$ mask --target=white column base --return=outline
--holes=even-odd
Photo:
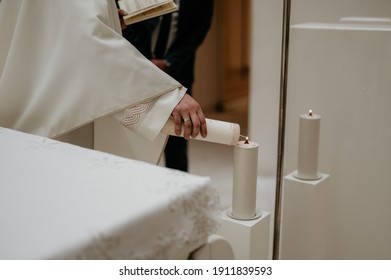
[[[269,245],[270,223],[270,213],[266,211],[260,210],[260,216],[257,218],[249,220],[239,220],[230,217],[227,213],[231,213],[231,209],[227,209],[221,213],[221,224],[217,233],[226,238],[230,243],[234,252],[235,258],[239,260],[265,260],[269,259]]]
[[[321,178],[317,180],[302,180],[295,177],[296,171],[291,173],[284,178],[283,192],[282,215],[280,254],[280,259],[288,260],[293,259],[307,260],[308,259],[324,259],[325,253],[325,232],[327,192],[329,185],[329,175],[325,174],[321,174]]]

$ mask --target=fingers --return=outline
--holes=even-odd
[[[173,112],[172,111],[172,115],[171,113],[175,126],[175,133],[178,137],[179,136],[181,135],[182,121],[182,116],[181,118],[180,114],[176,108],[179,106],[177,105]]]
[[[187,93],[182,100],[177,105],[172,113],[175,125],[175,134],[180,136],[183,128],[183,137],[188,140],[191,137],[196,138],[200,133],[202,137],[206,137],[207,133],[207,129],[205,117],[198,103],[190,96]]]
[[[200,121],[200,133],[203,138],[205,138],[207,135],[207,128],[205,115],[203,114],[202,110],[201,110],[197,112],[198,117]]]
[[[191,118],[190,117],[186,117],[184,118],[183,119],[184,135],[183,135],[185,139],[189,139],[192,134],[193,126],[193,122]]]
[[[166,70],[166,64],[165,60],[161,59],[157,59],[153,58],[152,60],[151,58],[151,62],[154,64],[160,69],[164,71]]]
[[[118,13],[120,17],[122,17],[128,15],[128,14],[125,10],[121,9],[118,9]]]

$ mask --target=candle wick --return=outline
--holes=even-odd
[[[309,116],[310,116],[314,115],[312,114],[312,110],[309,110]]]
[[[248,138],[249,140],[249,138],[250,137],[241,135],[239,136],[245,139],[244,142],[244,144],[249,144]]]

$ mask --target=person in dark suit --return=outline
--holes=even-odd
[[[194,81],[194,71],[196,52],[198,48],[204,40],[211,25],[214,7],[214,0],[181,0],[177,2],[180,11],[141,22],[131,25],[123,30],[123,36],[141,52],[145,57],[149,59],[157,66],[175,79],[188,89],[187,93],[191,95]],[[166,167],[172,168],[188,172],[187,140],[180,137],[170,136],[165,149],[165,157]]]

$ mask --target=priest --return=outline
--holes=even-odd
[[[118,11],[114,0],[0,0],[0,126],[48,137],[71,140],[76,137],[91,137],[91,144],[95,148],[125,156],[143,160],[142,155],[149,153],[147,161],[157,162],[165,143],[166,135],[161,134],[161,129],[169,118],[173,118],[175,125],[175,132],[178,136],[183,128],[185,139],[195,137],[200,133],[204,138],[207,133],[205,117],[198,103],[186,93],[186,88],[159,69],[146,59],[126,40],[122,37]],[[93,132],[67,138],[69,134],[88,128]]]

